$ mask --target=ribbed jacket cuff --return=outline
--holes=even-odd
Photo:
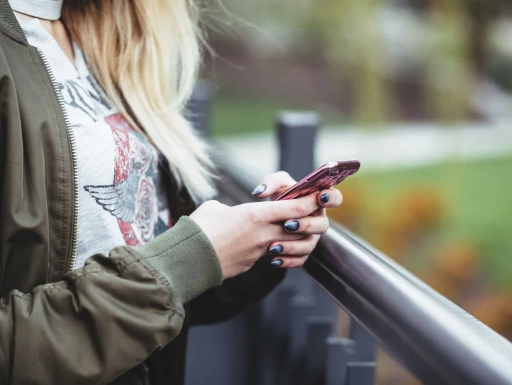
[[[170,229],[150,242],[136,249],[147,262],[163,275],[170,283],[173,290],[176,302],[184,304],[211,288],[220,285],[223,280],[222,268],[214,247],[198,225],[188,217],[184,216]]]

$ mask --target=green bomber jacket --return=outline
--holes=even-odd
[[[182,385],[187,326],[195,324],[218,322],[236,314],[249,304],[261,298],[282,280],[285,271],[259,263],[249,272],[223,282],[221,267],[214,249],[206,236],[192,220],[183,215],[171,229],[142,247],[119,246],[108,254],[90,256],[83,268],[71,271],[76,241],[76,188],[72,151],[73,143],[50,75],[38,50],[29,45],[7,1],[0,0],[0,385],[35,384],[43,385],[58,384],[88,385],[107,384],[145,361],[150,369],[151,385]],[[170,205],[176,213],[186,214],[194,210],[185,192],[176,194],[169,192]]]

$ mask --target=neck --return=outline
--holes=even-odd
[[[60,19],[56,20],[52,20],[34,17],[26,14],[14,11],[15,14],[21,22],[33,20],[38,19],[42,27],[54,38],[68,58],[72,62],[74,62],[74,55],[71,40],[64,25]]]

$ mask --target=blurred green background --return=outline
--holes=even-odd
[[[225,143],[247,137],[247,152],[254,138],[272,138],[277,111],[284,109],[313,110],[320,112],[331,142],[339,135],[340,149],[353,139],[357,149],[369,138],[378,142],[382,136],[382,146],[373,151],[351,151],[350,156],[361,160],[363,167],[360,173],[339,186],[345,197],[343,206],[329,214],[367,239],[443,294],[508,338],[512,337],[512,2],[503,0],[225,0],[221,3],[205,3],[203,16],[212,48],[206,52],[204,75],[217,86],[213,115],[213,135]],[[414,383],[414,379],[379,365],[379,383]],[[421,155],[421,148],[439,150],[439,155]],[[395,154],[411,152],[411,147],[420,149],[402,158]],[[434,144],[421,141],[436,137]],[[388,155],[397,160],[386,163]]]

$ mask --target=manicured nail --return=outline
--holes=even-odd
[[[260,184],[253,190],[252,195],[258,195],[266,191],[267,187],[265,184]]]
[[[277,259],[272,262],[271,261],[271,266],[275,267],[279,267],[283,265],[283,260],[281,259]]]
[[[321,195],[320,199],[322,203],[328,203],[330,199],[330,195],[329,193],[325,193]]]
[[[284,248],[282,245],[277,245],[273,247],[269,250],[269,251],[271,255],[277,255],[283,252]]]
[[[300,225],[300,224],[298,221],[294,220],[287,222],[284,224],[284,228],[288,231],[296,231],[299,229]]]

